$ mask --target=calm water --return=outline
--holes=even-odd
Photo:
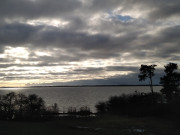
[[[106,101],[112,96],[118,95],[125,94],[133,93],[135,90],[139,92],[150,92],[150,88],[147,86],[116,86],[112,87],[42,87],[36,88],[38,87],[32,88],[0,88],[0,94],[5,94],[13,91],[19,93],[23,93],[26,95],[32,94],[36,94],[43,98],[45,101],[47,106],[57,103],[60,109],[60,112],[66,111],[68,107],[75,107],[79,108],[83,106],[87,106],[90,107],[91,111],[96,112],[95,105],[96,104],[100,101]],[[161,86],[154,86],[154,91],[159,91],[161,88]]]

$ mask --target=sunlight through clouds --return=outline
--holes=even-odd
[[[5,47],[4,56],[5,57],[19,58],[28,59],[29,57],[29,53],[27,48],[21,47],[15,47],[15,48],[8,46],[9,47]]]
[[[42,19],[44,18],[37,20],[28,20],[27,23],[28,24],[36,26],[37,25],[47,25],[57,27],[62,28],[66,27],[69,23],[70,22],[60,19],[47,19],[49,18],[44,19],[46,18]]]

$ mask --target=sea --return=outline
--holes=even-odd
[[[146,93],[150,92],[150,90],[149,86],[86,86],[82,87],[35,87],[15,88],[0,88],[0,95],[3,95],[9,93],[9,92],[22,93],[28,96],[30,94],[36,94],[44,99],[46,106],[51,106],[55,103],[57,103],[59,108],[59,112],[67,112],[68,108],[72,107],[76,107],[76,109],[78,109],[85,106],[89,107],[91,111],[95,113],[96,111],[95,105],[99,102],[106,101],[111,97],[114,96],[118,96],[124,94],[132,94],[135,92],[142,92]],[[155,92],[159,92],[162,87],[160,86],[155,86],[153,87]]]

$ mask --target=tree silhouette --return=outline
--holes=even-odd
[[[180,84],[180,73],[176,72],[177,68],[178,70],[178,65],[174,63],[170,63],[164,66],[165,68],[164,73],[165,71],[165,75],[164,76],[160,78],[160,84],[164,85],[163,86],[163,88],[161,90],[162,93],[165,94],[166,98],[168,102],[172,100],[174,96],[175,97],[176,97],[178,90],[178,88]]]
[[[59,111],[59,109],[57,103],[54,103],[52,107],[52,111],[55,113],[58,113]]]
[[[40,117],[42,113],[45,109],[45,104],[44,100],[40,97],[39,98],[36,94],[32,94],[28,96],[28,106],[27,107],[29,111],[31,116],[29,117]]]
[[[3,96],[3,105],[4,109],[3,109],[8,120],[9,119],[13,119],[13,117],[15,113],[15,108],[16,98],[16,94],[13,92],[11,92]]]
[[[25,114],[27,110],[26,111],[28,103],[28,99],[27,96],[23,95],[25,94],[20,93],[18,94],[17,95],[16,104],[17,114],[16,115],[18,116],[15,116],[19,118],[23,118],[23,117]]]
[[[0,95],[0,120],[7,120],[24,119],[32,119],[36,120],[37,119],[42,119],[46,117],[44,115],[48,113],[48,110],[43,99],[37,95],[35,94],[31,94],[27,96],[21,93],[17,94],[15,92],[11,92],[5,95]],[[59,106],[55,103],[52,107],[52,109],[53,113],[57,114],[59,112],[58,107]]]
[[[148,77],[150,81],[150,88],[152,93],[154,93],[153,89],[152,80],[153,75],[154,77],[154,73],[155,67],[158,65],[141,65],[141,68],[138,70],[140,70],[140,74],[138,75],[139,81],[145,81]]]

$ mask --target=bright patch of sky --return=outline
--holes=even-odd
[[[47,25],[56,27],[63,28],[69,24],[69,22],[61,19],[50,19],[46,18],[48,19],[44,19],[32,20],[28,20],[27,23],[28,24],[36,26],[37,25]]]
[[[15,48],[8,46],[6,46],[4,52],[4,54],[1,54],[0,57],[3,58],[9,58],[7,57],[14,58],[19,58],[28,59],[29,57],[29,52],[27,48],[21,47],[15,47]]]

